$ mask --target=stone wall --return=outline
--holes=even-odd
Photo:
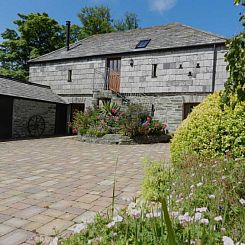
[[[153,104],[155,109],[154,115],[154,119],[157,119],[168,124],[169,130],[171,132],[175,131],[176,129],[183,119],[183,109],[184,103],[198,103],[202,101],[205,97],[207,95],[187,95],[165,96],[160,96],[156,94],[155,96],[130,96],[126,97],[130,100],[131,103],[138,103],[142,104],[150,113]]]
[[[13,139],[14,138],[23,137],[28,137],[29,133],[27,128],[30,117],[34,115],[40,115],[44,118],[45,122],[45,128],[44,135],[54,135],[55,131],[55,121],[56,105],[51,103],[42,102],[22,99],[14,99],[13,108],[12,134]]]
[[[125,55],[121,57],[121,72],[120,93],[156,93],[161,92],[170,93],[175,92],[179,93],[186,92],[192,93],[203,92],[211,92],[212,87],[213,65],[213,58],[214,54],[213,47],[208,48],[202,48],[179,50],[169,52],[163,51],[157,53],[143,54],[145,53]],[[91,95],[94,88],[99,89],[103,89],[106,64],[106,58],[95,58],[91,59],[85,59],[70,61],[61,61],[30,65],[30,82],[40,83],[51,86],[52,90],[56,93],[65,96],[65,99],[69,100],[69,94],[72,97],[83,95]],[[217,50],[216,85],[215,89],[218,90],[222,88],[227,77],[226,64],[224,60],[225,48],[220,46]],[[152,78],[152,65],[157,63],[157,77]],[[68,82],[68,71],[72,69],[72,77],[71,82]],[[130,65],[130,59],[134,60],[133,68]],[[196,68],[198,63],[201,68]],[[181,64],[184,69],[179,69]],[[187,75],[191,72],[192,76]]]
[[[208,48],[194,49],[170,52],[163,52],[148,54],[139,54],[128,57],[122,57],[121,78],[121,88],[120,92],[125,93],[163,93],[161,92],[170,93],[185,93],[212,92],[213,63],[214,51],[212,47]],[[222,88],[227,77],[226,66],[224,59],[225,49],[223,48],[217,48],[216,79],[216,90],[220,90]],[[152,77],[152,65],[157,63],[157,77]],[[134,63],[133,67],[129,66],[130,59],[134,59]],[[196,68],[198,63],[201,68]],[[189,72],[191,72],[192,76],[188,76]],[[183,69],[179,69],[181,64]]]

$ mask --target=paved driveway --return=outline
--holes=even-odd
[[[22,244],[35,244],[33,237],[42,236],[50,237],[63,232],[76,223],[81,223],[84,219],[88,219],[97,212],[105,212],[112,202],[112,188],[116,162],[118,161],[116,180],[116,203],[119,208],[125,205],[125,198],[136,196],[138,192],[143,170],[142,162],[145,157],[156,160],[163,160],[168,158],[168,144],[141,145],[124,146],[120,145],[103,145],[83,143],[71,137],[54,138],[5,142],[0,143],[0,245]]]

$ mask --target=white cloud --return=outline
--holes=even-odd
[[[150,6],[152,11],[157,11],[162,13],[163,12],[170,9],[175,6],[176,2],[176,0],[149,0]]]

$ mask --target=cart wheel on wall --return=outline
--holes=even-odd
[[[28,131],[30,136],[32,136],[39,137],[43,135],[45,128],[45,121],[43,117],[39,115],[35,115],[31,117],[30,118],[28,122]]]

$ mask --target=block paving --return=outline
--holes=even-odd
[[[116,168],[116,197],[115,201],[117,209],[125,207],[127,199],[138,195],[143,173],[143,159],[169,161],[169,144],[139,145],[105,145],[82,143],[74,137],[59,137],[52,138],[0,142],[0,245],[34,244],[41,238],[47,245],[56,235],[60,236],[75,224],[92,220],[97,212],[106,213],[112,202],[112,194],[115,172]]]

